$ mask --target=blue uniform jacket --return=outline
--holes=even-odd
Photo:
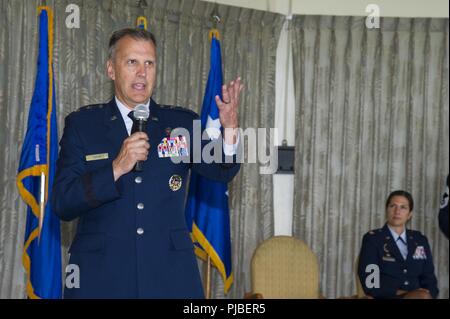
[[[396,291],[399,290],[411,291],[420,288],[428,289],[434,299],[438,294],[437,280],[434,273],[434,268],[431,251],[428,242],[427,238],[418,231],[406,230],[407,239],[408,253],[406,260],[404,260],[386,224],[383,228],[371,231],[364,235],[359,258],[358,273],[360,279],[365,293],[375,298],[396,298]],[[379,288],[370,288],[366,286],[366,278],[373,272],[366,272],[367,265],[378,265],[380,273]]]
[[[51,201],[55,213],[63,220],[68,221],[78,218],[77,231],[70,249],[70,264],[78,265],[80,272],[80,288],[65,288],[64,298],[203,298],[204,295],[192,242],[186,224],[184,212],[189,169],[217,181],[228,182],[239,172],[240,164],[173,163],[170,158],[159,158],[157,149],[163,138],[167,137],[171,130],[179,127],[186,128],[192,136],[193,120],[198,118],[197,113],[178,107],[160,106],[152,100],[150,104],[150,116],[147,129],[150,147],[148,160],[144,162],[143,172],[131,172],[122,176],[114,183],[112,162],[119,153],[122,143],[129,135],[114,99],[107,104],[101,104],[84,107],[68,115],[66,119]],[[176,187],[174,180],[181,183],[181,188]],[[192,158],[192,144],[189,151]]]

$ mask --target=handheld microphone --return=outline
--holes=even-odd
[[[147,121],[150,115],[149,109],[144,105],[140,104],[135,107],[133,114],[134,119],[131,134],[138,132],[146,132],[147,128]],[[133,170],[138,172],[143,171],[143,162],[138,160]]]

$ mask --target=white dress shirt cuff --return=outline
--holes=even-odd
[[[236,143],[231,145],[232,144],[226,144],[224,138],[223,141],[223,150],[225,155],[228,156],[232,156],[236,155],[240,139],[240,137],[238,133],[237,136]]]

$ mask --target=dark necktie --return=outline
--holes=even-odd
[[[140,131],[139,130],[139,121],[134,119],[134,111],[130,111],[128,114],[128,117],[133,121],[133,125],[130,134],[130,136],[136,132]],[[142,169],[143,162],[139,161],[135,164],[134,171],[140,172]]]
[[[407,245],[405,241],[402,237],[398,237],[397,240],[397,242],[401,242],[403,244],[399,246],[397,245],[399,249],[404,260],[406,260],[407,256]]]
[[[133,124],[130,135],[131,135],[136,132],[138,128],[138,124],[134,117],[133,112],[134,114],[134,111],[130,111],[128,114],[128,116],[133,122]]]

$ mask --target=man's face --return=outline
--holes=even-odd
[[[386,210],[387,217],[387,221],[390,226],[397,227],[406,225],[407,221],[410,219],[412,214],[409,205],[408,199],[402,196],[395,196],[391,198],[391,199]]]
[[[136,40],[127,36],[118,41],[116,44],[115,56],[107,62],[107,72],[109,77],[114,81],[116,97],[124,104],[132,110],[138,105],[147,103],[152,95],[156,77],[156,50],[154,45],[150,41],[142,40]]]

